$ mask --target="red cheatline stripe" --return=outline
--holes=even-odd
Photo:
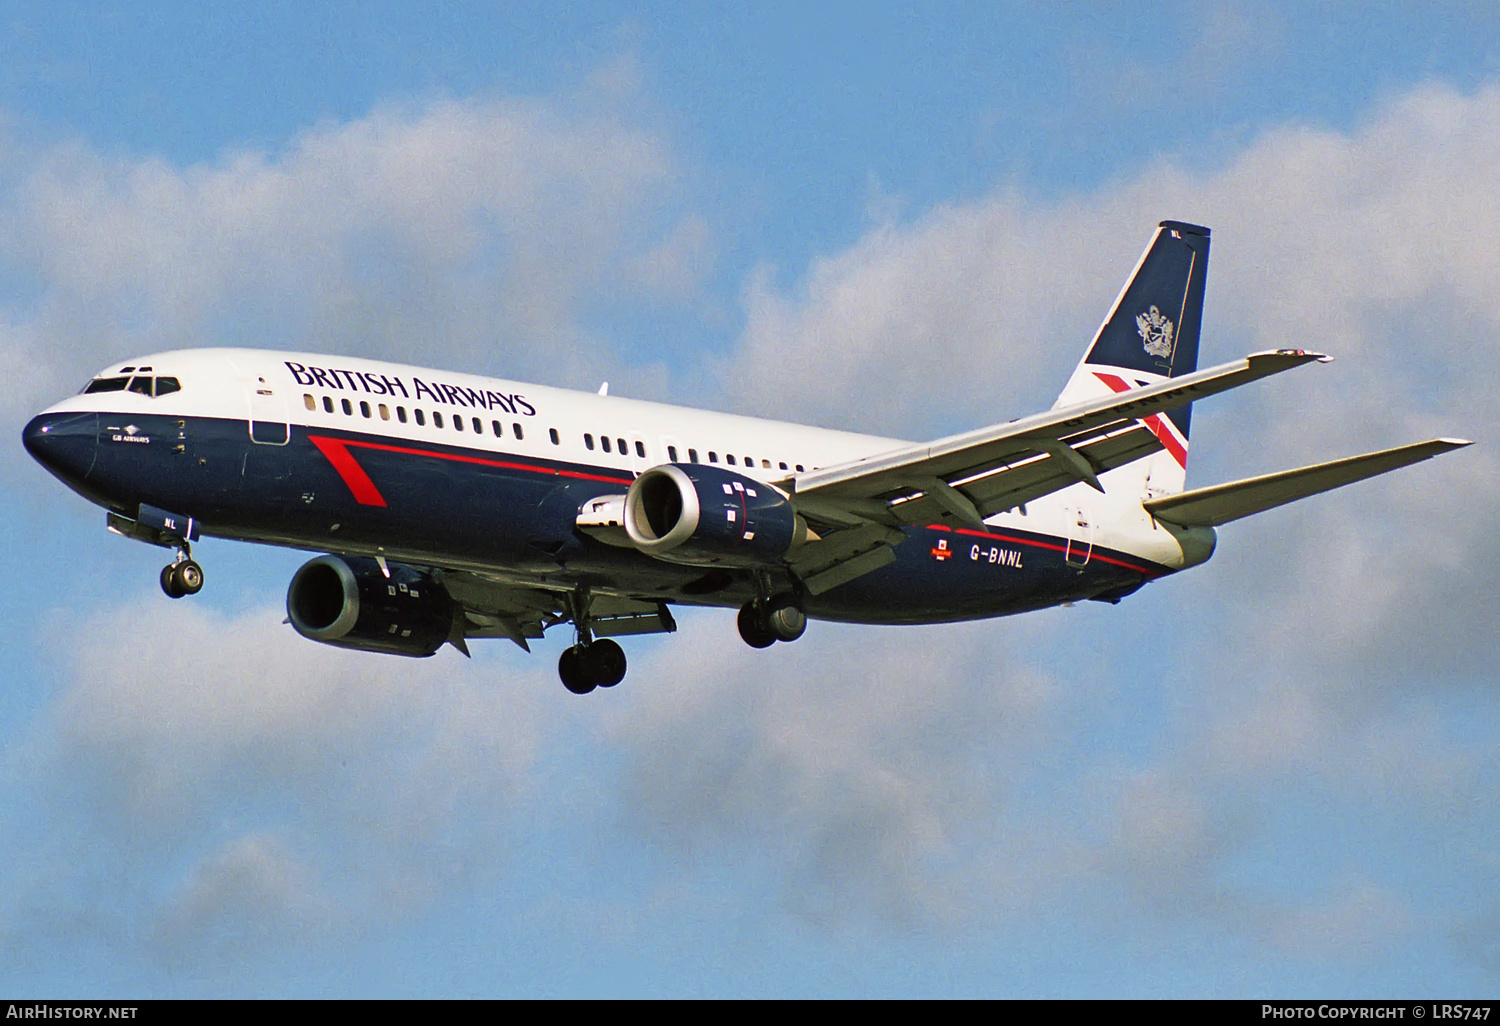
[[[961,528],[956,530],[957,534],[994,539],[1018,545],[1024,545],[1067,553],[1068,547],[1015,537]],[[1160,571],[1134,564],[1093,552],[1091,547],[1090,558],[1121,567],[1150,576],[1160,575]]]
[[[631,483],[630,479],[575,471],[547,468],[529,464],[483,458],[464,454],[443,452],[350,439],[336,439],[325,436],[309,435],[309,439],[330,461],[361,505],[387,506],[373,482],[348,451],[350,447],[427,457],[506,469],[627,485]]]
[[[928,524],[927,529],[989,539],[1066,553],[1068,551],[1066,546],[1006,535],[963,528],[954,529],[940,524]],[[1149,576],[1160,576],[1164,571],[1116,559],[1091,550],[1090,559],[1116,565]]]
[[[1180,441],[1161,415],[1154,414],[1143,419],[1144,425],[1153,433],[1176,462],[1185,469],[1187,458],[1186,444]],[[1117,393],[1129,391],[1132,387],[1120,377],[1095,371],[1095,376]]]

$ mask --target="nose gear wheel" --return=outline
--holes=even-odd
[[[160,584],[166,596],[174,599],[196,594],[202,589],[204,582],[204,573],[200,565],[189,558],[183,558],[161,569]]]

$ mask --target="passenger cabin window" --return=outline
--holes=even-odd
[[[713,451],[708,451],[708,462],[715,465],[718,461],[717,454]],[[731,460],[732,463],[732,457]]]
[[[480,419],[477,417],[472,417],[471,422],[474,433],[478,434],[482,434],[482,427]]]
[[[518,422],[513,423],[513,430],[516,440],[524,440],[522,425]]]
[[[638,457],[645,458],[646,454],[644,443],[638,440],[635,443],[635,448]]]
[[[371,417],[371,407],[367,401],[361,401],[360,404],[361,415],[367,419]]]
[[[407,414],[404,407],[397,405],[397,418],[399,422],[403,424],[407,423]]]
[[[443,417],[442,413],[438,411],[434,411],[432,415],[433,425],[438,428],[443,428]]]
[[[325,411],[330,414],[334,412],[334,404],[331,398],[327,396],[323,396],[323,404]]]
[[[785,471],[789,469],[787,464],[784,462],[780,462],[778,465],[779,469]]]
[[[804,466],[800,464],[795,465],[795,470],[800,473],[800,472],[804,472]]]
[[[618,448],[619,455],[628,455],[629,450],[625,439],[621,438],[617,438]]]
[[[584,437],[585,446],[587,450],[592,451],[594,448],[594,440],[592,435],[585,432]]]
[[[455,430],[460,432],[464,430],[462,416],[455,416],[453,419],[453,423]],[[435,418],[440,415],[434,414]]]
[[[556,445],[560,445],[560,439],[558,431],[554,428],[550,428],[549,433],[552,444]]]
[[[415,423],[419,426],[425,426],[425,413],[419,408],[414,409]]]
[[[601,446],[603,451],[607,453],[611,452],[611,440],[606,436],[601,436]]]
[[[736,457],[732,454],[726,454],[725,458],[728,465],[732,466],[736,465]]]
[[[389,407],[382,402],[378,407],[380,418],[385,421],[390,421],[390,414]]]
[[[317,405],[314,397],[310,394],[304,394],[304,404],[306,409],[310,411],[315,411]]]
[[[492,421],[492,428],[493,434],[497,437],[502,437],[503,433],[503,429],[498,421]]]
[[[352,415],[352,405],[350,399],[345,398],[340,401],[344,415]]]
[[[678,461],[677,451],[675,446],[669,445],[667,449],[669,461],[674,463]]]
[[[699,462],[699,459],[697,450],[693,448],[689,448],[688,452],[689,460],[690,462],[695,464]]]

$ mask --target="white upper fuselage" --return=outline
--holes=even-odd
[[[687,463],[689,448],[703,461],[732,467],[749,477],[771,481],[795,475],[799,465],[809,470],[878,454],[908,444],[900,440],[365,359],[317,354],[227,348],[171,351],[112,364],[96,377],[130,376],[137,367],[180,379],[183,390],[157,399],[125,391],[74,395],[45,412],[164,413],[192,417],[271,420],[281,417],[295,425],[358,430],[410,441],[437,441],[499,452],[568,460],[636,472],[669,460],[669,446]],[[625,454],[618,452],[621,437],[629,443]],[[522,425],[522,438],[515,438],[514,424]],[[352,413],[343,412],[344,399],[350,400]],[[473,431],[476,416],[483,430]]]
[[[45,412],[150,413],[297,425],[312,429],[356,430],[408,442],[437,442],[490,452],[568,461],[632,475],[668,462],[703,462],[787,487],[797,474],[873,457],[910,445],[902,440],[352,357],[264,350],[219,348],[169,351],[112,364],[95,378],[127,377],[144,367],[153,375],[176,377],[182,390],[156,398],[124,390],[75,395]],[[1104,475],[1105,494],[1079,484],[1032,502],[1027,509],[988,516],[986,524],[1038,531],[1127,551],[1171,568],[1185,565],[1181,546],[1142,509],[1137,488],[1110,489],[1111,478],[1134,472],[1128,467]]]

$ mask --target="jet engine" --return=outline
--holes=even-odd
[[[756,566],[779,560],[808,539],[808,526],[795,512],[785,493],[772,486],[715,466],[699,464],[668,464],[649,469],[632,483],[625,500],[624,524],[631,542],[643,552],[666,561],[692,565]]]
[[[388,563],[388,576],[374,559],[322,555],[303,565],[292,578],[287,595],[287,612],[294,629],[305,638],[327,644],[354,649],[417,657],[431,656],[450,638],[457,608],[446,590],[428,573],[407,565]]]

